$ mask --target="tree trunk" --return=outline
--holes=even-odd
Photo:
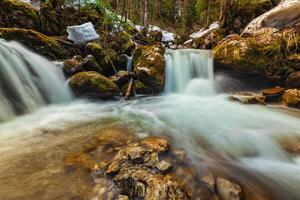
[[[230,13],[230,9],[232,2],[232,0],[222,0],[221,8],[221,12],[219,22],[220,20],[220,25],[222,26],[226,25],[226,20],[228,16]]]

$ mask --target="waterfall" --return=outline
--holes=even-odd
[[[166,76],[165,93],[185,93],[203,95],[212,94],[216,93],[216,90],[214,82],[213,65],[213,59],[212,52],[208,50],[184,49],[176,50],[172,50],[168,49],[165,54],[166,66]]]
[[[29,113],[44,105],[54,103],[59,103],[67,101],[71,99],[71,94],[69,90],[65,85],[62,70],[44,58],[28,50],[18,43],[16,42],[7,42],[3,40],[0,40],[0,122],[6,121],[18,115]]]

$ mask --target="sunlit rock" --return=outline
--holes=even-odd
[[[249,24],[245,29],[242,34],[252,34],[264,27],[280,29],[292,23],[297,22],[300,18],[300,1],[298,0],[288,0],[283,2],[278,5],[278,6],[267,12],[258,17],[251,22]]]
[[[134,70],[140,81],[153,89],[155,93],[162,92],[164,87],[165,71],[165,69],[164,50],[158,46],[142,46],[137,49],[137,50],[134,56],[133,62]]]

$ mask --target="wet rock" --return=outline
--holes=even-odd
[[[165,74],[165,68],[164,51],[160,46],[156,46],[154,45],[152,46],[140,46],[136,51],[133,60],[134,71],[140,81],[147,86],[151,87],[155,93],[157,93],[162,92],[164,88]]]
[[[73,75],[79,72],[82,72],[83,70],[80,64],[80,61],[78,59],[74,58],[70,59],[68,59],[63,62],[63,70],[66,75],[69,76]]]
[[[242,200],[242,188],[238,185],[226,179],[221,178],[217,178],[216,185],[218,193],[222,200]]]
[[[69,84],[71,88],[77,96],[83,96],[93,98],[108,99],[119,95],[119,90],[117,86],[113,81],[96,72],[81,72],[74,75],[70,78]]]
[[[216,182],[214,177],[213,174],[206,174],[208,175],[204,175],[201,179],[203,182],[204,183],[205,183],[211,192],[214,193],[216,192],[215,189]]]
[[[258,104],[263,105],[267,104],[265,102],[265,97],[263,96],[257,95],[259,94],[247,93],[249,94],[234,95],[229,97],[229,99],[233,101],[237,101],[244,104]]]
[[[70,51],[61,44],[56,38],[47,36],[43,34],[33,30],[22,29],[16,28],[0,28],[0,38],[2,38],[11,41],[9,40],[14,40],[19,42],[37,53],[42,55],[52,60],[58,60],[68,58],[72,57]]]
[[[172,168],[172,165],[168,162],[164,160],[161,160],[163,161],[159,161],[156,165],[156,168],[162,172],[164,173],[168,171]]]
[[[120,161],[118,160],[114,160],[114,161],[110,163],[106,171],[106,174],[111,175],[117,173],[118,169],[119,171]]]
[[[282,96],[284,92],[284,88],[278,87],[274,87],[276,88],[272,88],[264,89],[262,92],[264,96],[270,98],[274,97],[278,97]]]
[[[153,137],[149,137],[147,138],[146,138],[142,140],[142,144],[146,145],[146,147],[147,147],[153,151],[162,152],[166,152],[169,148],[169,144],[168,140],[164,138]]]
[[[4,27],[8,28],[10,27],[19,28],[32,29],[36,30],[39,29],[40,22],[39,20],[38,11],[29,4],[21,1],[15,0],[1,0],[0,3],[0,27]]]
[[[130,78],[130,76],[127,71],[121,70],[117,72],[114,77],[114,81],[119,87],[125,85],[127,82],[128,84],[128,82]],[[121,91],[125,93],[123,94],[127,93],[123,91],[123,90]],[[127,90],[127,87],[126,88]]]
[[[149,186],[146,193],[145,200],[175,200],[179,199],[184,200],[189,198],[185,190],[174,180],[170,176],[166,176],[165,178],[158,176],[149,180],[148,183]]]
[[[102,68],[100,66],[97,62],[94,56],[90,55],[87,55],[83,60],[81,63],[81,67],[86,71],[95,71],[100,73],[102,72]]]
[[[146,152],[144,148],[138,146],[134,146],[132,147],[128,147],[126,150],[127,155],[129,155],[130,159],[135,163],[142,163],[143,161],[143,155],[145,155],[145,151]]]
[[[175,156],[178,161],[182,162],[186,160],[186,156],[187,154],[185,150],[181,149],[174,149],[172,152],[174,156]]]
[[[155,167],[159,161],[158,153],[154,152],[155,153],[148,153],[148,154],[144,156],[144,159],[145,165],[151,167]]]
[[[300,88],[300,71],[296,71],[298,72],[291,73],[287,78],[285,82],[285,85],[290,88]]]
[[[300,107],[300,90],[296,89],[287,89],[289,90],[285,90],[285,92],[282,97],[282,103],[289,106],[294,107]]]

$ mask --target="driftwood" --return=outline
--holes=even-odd
[[[126,93],[125,98],[126,100],[130,100],[130,98],[134,96],[134,88],[135,90],[134,83],[134,78],[131,78],[129,81],[129,82]]]

